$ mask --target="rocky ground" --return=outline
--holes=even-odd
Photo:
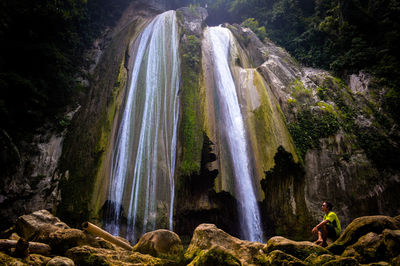
[[[147,233],[141,237],[137,244],[131,250],[123,249],[103,239],[83,230],[71,228],[66,224],[46,210],[40,210],[28,215],[24,215],[18,218],[13,227],[1,233],[0,246],[0,265],[7,265],[400,265],[400,216],[395,217],[381,216],[366,216],[355,219],[342,233],[340,237],[326,249],[307,241],[293,241],[280,236],[271,237],[266,243],[244,241],[229,235],[212,224],[201,224],[195,229],[189,247],[185,250],[178,235],[173,232],[162,229]]]

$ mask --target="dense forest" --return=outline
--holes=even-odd
[[[6,0],[0,2],[0,36],[1,40],[0,65],[0,117],[1,139],[8,139],[17,144],[24,140],[29,141],[35,129],[49,121],[61,127],[65,126],[62,114],[65,106],[84,89],[75,80],[83,61],[83,52],[102,31],[108,25],[112,25],[131,1],[125,0],[17,0]],[[283,47],[303,65],[326,69],[344,78],[349,74],[357,73],[361,70],[376,76],[375,85],[388,87],[383,98],[385,107],[398,123],[400,118],[400,60],[397,46],[400,42],[400,3],[395,0],[220,0],[175,0],[167,3],[174,8],[186,5],[206,5],[209,13],[208,24],[213,25],[225,22],[242,23],[252,29],[262,39],[266,37]]]

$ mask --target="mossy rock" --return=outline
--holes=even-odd
[[[361,237],[355,244],[354,244],[346,248],[342,255],[344,257],[355,257],[359,262],[363,263],[367,263],[379,261],[384,259],[386,251],[382,235],[378,235],[378,234],[371,232]]]
[[[265,245],[261,243],[257,242],[253,242],[241,240],[228,234],[222,230],[217,228],[214,224],[201,224],[194,231],[192,239],[188,248],[185,254],[185,259],[189,261],[193,260],[204,251],[212,249],[216,246],[222,247],[235,257],[239,259],[242,264],[254,264],[255,259],[262,251]]]
[[[384,243],[387,251],[388,251],[389,255],[393,257],[399,254],[400,254],[400,230],[395,230],[385,229],[383,232]]]
[[[0,265],[10,265],[17,266],[28,265],[28,264],[24,262],[20,259],[15,258],[8,255],[4,253],[0,252]]]
[[[335,260],[339,257],[338,256],[329,254],[324,254],[319,256],[315,254],[311,254],[309,257],[308,256],[304,262],[309,265],[321,266],[330,261]]]
[[[291,255],[279,250],[275,250],[271,252],[270,252],[260,264],[263,265],[277,265],[275,266],[282,265],[290,265],[299,266],[306,265],[304,262],[297,258]]]
[[[155,257],[173,260],[178,262],[183,260],[184,254],[183,246],[181,240],[177,234],[171,231],[163,229],[159,229],[145,234],[140,238],[138,242],[133,248],[133,252],[139,252],[143,254],[148,254]]]
[[[384,229],[399,230],[399,225],[397,220],[391,217],[387,216],[365,216],[357,218],[351,222],[343,232],[339,238],[331,245],[327,249],[334,254],[341,255],[346,248],[347,247],[357,242],[359,238],[371,232],[381,234]]]
[[[235,265],[242,265],[242,264],[239,259],[230,253],[224,248],[219,246],[216,246],[208,250],[205,250],[201,251],[189,265],[192,266],[214,266],[224,265],[228,266]]]
[[[350,257],[344,257],[336,256],[338,257],[334,260],[332,260],[322,265],[327,266],[355,266],[359,265],[358,261],[354,258]]]
[[[156,258],[149,255],[145,255],[137,252],[131,252],[121,249],[117,251],[113,250],[98,248],[87,246],[81,246],[70,249],[66,252],[66,256],[74,261],[76,265],[94,265],[92,266],[116,265],[177,265],[173,261]]]
[[[64,230],[59,230],[50,234],[49,237],[48,242],[51,247],[54,254],[63,255],[69,249],[78,246],[86,245],[90,244],[85,234],[81,230],[77,229],[62,229]]]
[[[275,236],[268,240],[267,244],[264,250],[265,253],[269,253],[275,250],[279,250],[296,257],[302,260],[304,260],[312,254],[320,255],[330,253],[326,249],[308,241],[301,241],[297,242],[280,236]]]

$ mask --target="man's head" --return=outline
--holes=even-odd
[[[326,213],[327,213],[332,210],[333,206],[330,202],[324,201],[326,202],[323,202],[322,206],[322,210]]]

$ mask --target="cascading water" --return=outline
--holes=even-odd
[[[134,52],[135,56],[130,85],[126,95],[125,106],[114,147],[108,196],[108,201],[111,206],[108,212],[109,216],[106,220],[106,229],[115,235],[119,235],[123,210],[127,219],[127,238],[131,240],[147,231],[163,228],[172,229],[175,160],[177,137],[177,128],[179,113],[179,100],[178,96],[180,72],[179,66],[178,39],[176,16],[174,11],[169,11],[157,16],[145,29],[136,40]]]
[[[205,33],[205,37],[211,46],[211,51],[214,68],[214,77],[220,121],[220,125],[222,129],[221,135],[225,138],[229,151],[232,163],[235,182],[235,192],[238,203],[241,231],[241,237],[251,241],[263,241],[263,235],[260,223],[260,215],[250,172],[250,161],[247,148],[245,127],[236,91],[235,85],[229,64],[231,42],[232,36],[228,29],[220,27],[209,27]]]

